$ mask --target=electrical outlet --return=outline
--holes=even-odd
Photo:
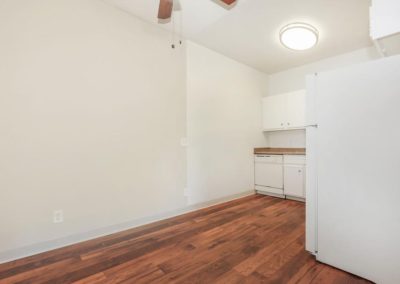
[[[55,210],[53,213],[53,223],[62,223],[64,220],[63,215],[63,211],[61,210]]]

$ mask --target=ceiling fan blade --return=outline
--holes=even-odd
[[[169,19],[171,16],[173,8],[173,0],[160,0],[158,15],[158,18],[161,19]]]
[[[235,2],[237,1],[235,0],[220,0],[223,2],[228,5],[230,5],[234,3]]]

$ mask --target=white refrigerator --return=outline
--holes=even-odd
[[[306,249],[316,255],[317,260],[378,283],[400,283],[400,56],[394,56],[344,68],[307,76],[307,194],[306,217]]]

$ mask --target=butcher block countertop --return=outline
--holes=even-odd
[[[254,154],[259,154],[278,155],[305,155],[306,153],[306,149],[304,148],[255,148],[254,150]]]

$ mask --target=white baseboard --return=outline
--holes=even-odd
[[[285,195],[281,194],[273,193],[274,192],[269,192],[257,190],[255,191],[259,194],[275,197],[285,199]]]
[[[286,199],[297,201],[305,203],[306,202],[305,198],[296,197],[292,196],[286,196]]]
[[[253,190],[225,197],[206,202],[188,206],[183,208],[157,215],[136,219],[131,221],[102,228],[82,233],[72,235],[62,238],[35,244],[11,250],[0,252],[0,264],[52,250],[64,247],[70,245],[89,240],[108,235],[130,229],[143,225],[162,220],[180,215],[229,201],[251,195],[255,193],[254,190]]]

